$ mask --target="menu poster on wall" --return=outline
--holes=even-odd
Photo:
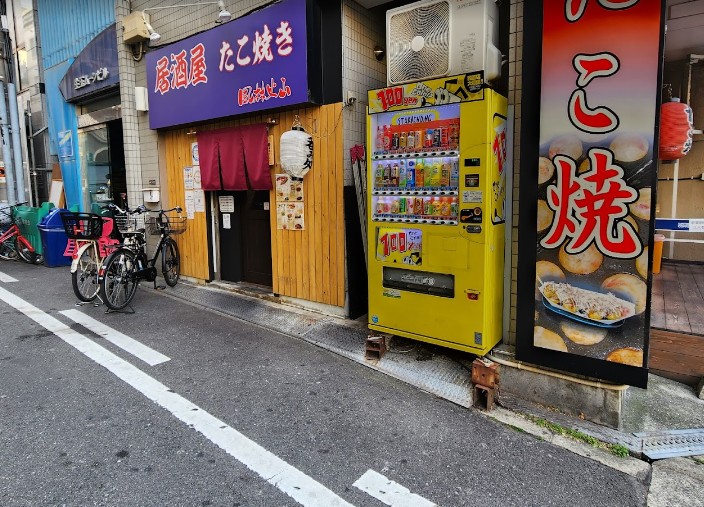
[[[301,202],[292,203],[280,202],[276,204],[277,210],[277,229],[282,230],[304,230],[304,204]]]
[[[524,295],[534,293],[534,298],[518,297],[517,359],[595,378],[646,388],[649,333],[649,248],[653,235],[652,187],[656,184],[657,150],[655,137],[660,93],[664,3],[659,0],[641,0],[637,2],[566,2],[562,0],[544,0],[530,5],[524,41],[539,40],[542,48],[524,47],[524,101],[521,150],[522,162],[521,174],[535,176],[521,178],[521,206],[519,244],[536,246],[520,250],[518,292]]]
[[[184,186],[185,190],[193,190],[194,186],[193,181],[193,168],[189,166],[185,166],[187,167],[184,167]]]
[[[288,201],[301,202],[304,200],[303,195],[303,182],[304,181],[292,178],[289,174],[277,174],[275,179],[276,185],[276,201],[281,202]]]
[[[185,207],[188,220],[189,219],[194,219],[195,207],[194,196],[194,192],[191,190],[185,190]]]

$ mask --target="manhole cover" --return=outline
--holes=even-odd
[[[691,456],[704,454],[704,428],[698,428],[696,429],[672,430],[656,432],[648,432],[634,433],[635,436],[642,439],[642,454],[651,460],[675,457]]]

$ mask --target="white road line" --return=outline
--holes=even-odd
[[[6,282],[4,283],[14,282],[18,282],[18,280],[2,272],[0,272],[0,282]]]
[[[124,334],[110,327],[75,309],[58,312],[104,338],[122,349],[152,366],[163,363],[170,360],[170,358]]]
[[[429,501],[418,495],[411,493],[410,490],[401,485],[370,469],[361,476],[353,485],[354,486],[389,506],[396,507],[437,507],[437,505]]]
[[[302,505],[309,507],[354,507],[324,486],[199,407],[171,390],[166,386],[129,363],[37,308],[6,290],[0,287],[0,299],[21,312],[106,369],[185,423],[203,435],[257,474]]]

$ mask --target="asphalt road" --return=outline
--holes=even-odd
[[[17,280],[0,282],[0,506],[295,506],[326,507],[335,505],[378,506],[607,506],[645,506],[648,486],[630,476],[496,422],[477,411],[465,409],[307,343],[163,296],[146,285],[136,293],[134,314],[105,313],[104,307],[76,306],[67,269],[0,261],[0,280],[11,277]],[[98,334],[75,322],[85,315],[109,327]],[[135,340],[117,347],[114,329]]]

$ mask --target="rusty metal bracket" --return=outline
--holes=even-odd
[[[385,353],[387,349],[387,337],[383,335],[369,335],[366,340],[365,345],[365,359],[380,360]]]
[[[498,396],[499,382],[499,377],[498,364],[485,358],[476,358],[472,364],[472,376],[471,380],[473,388],[473,406],[482,410],[491,411],[494,407]]]

